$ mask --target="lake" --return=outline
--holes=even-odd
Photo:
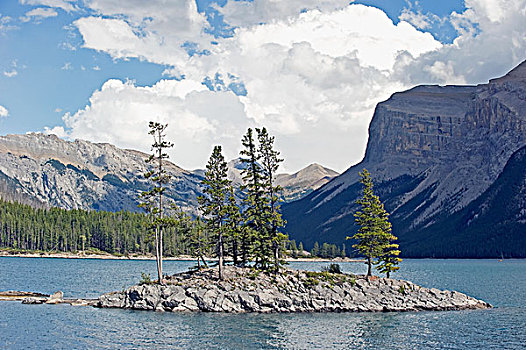
[[[457,290],[495,305],[495,309],[442,312],[297,314],[222,314],[200,313],[166,313],[58,305],[24,305],[19,302],[0,302],[0,349],[287,349],[526,349],[526,260],[408,260],[403,261],[400,272],[393,274],[395,278],[405,279],[426,287]],[[61,289],[66,297],[95,298],[105,292],[122,289],[138,282],[143,271],[155,276],[155,261],[34,258],[0,257],[0,290],[18,290],[51,293]],[[171,274],[188,269],[195,262],[181,261],[165,261],[164,272]],[[344,272],[366,273],[366,266],[362,263],[339,263]],[[293,268],[319,270],[328,263],[296,262],[288,265]]]

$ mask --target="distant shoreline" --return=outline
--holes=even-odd
[[[155,256],[136,255],[122,256],[118,256],[110,254],[71,253],[65,252],[58,253],[38,252],[26,252],[28,253],[20,252],[14,253],[4,250],[0,250],[0,257],[16,257],[39,258],[50,258],[73,259],[87,259],[110,260],[155,260]],[[337,257],[333,259],[315,258],[285,258],[287,262],[362,262],[366,260]],[[168,261],[192,261],[197,259],[194,257],[188,256],[171,257],[163,257],[163,260]],[[215,258],[206,258],[207,261],[213,261],[218,260]]]

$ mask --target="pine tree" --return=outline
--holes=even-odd
[[[243,246],[243,263],[246,263],[248,252],[248,245],[252,243],[252,252],[256,260],[256,267],[267,268],[269,263],[270,239],[269,240],[270,232],[265,224],[266,220],[264,215],[267,204],[267,199],[264,194],[263,170],[258,162],[260,158],[254,138],[252,129],[250,127],[243,137],[242,142],[244,149],[239,153],[246,158],[240,158],[244,166],[242,173],[244,184],[242,188],[245,194],[243,199],[244,205],[243,215],[244,219]],[[253,242],[248,242],[250,238]]]
[[[144,174],[145,178],[153,182],[154,187],[148,191],[141,192],[142,203],[139,205],[148,212],[151,218],[150,228],[154,230],[155,234],[155,247],[158,278],[158,283],[163,284],[163,236],[166,227],[170,226],[171,221],[164,217],[164,210],[163,195],[166,189],[165,185],[169,182],[170,177],[166,172],[163,161],[169,158],[166,149],[173,147],[173,143],[166,141],[165,130],[169,124],[161,124],[157,122],[149,122],[149,134],[153,136],[154,142],[152,146],[153,153],[145,162],[155,165],[151,170]]]
[[[260,129],[256,128],[259,144],[259,154],[263,170],[263,188],[266,199],[266,203],[265,210],[263,215],[265,219],[266,229],[270,234],[270,238],[272,246],[273,256],[273,267],[276,272],[281,264],[280,255],[280,247],[283,247],[285,242],[288,241],[288,237],[277,230],[285,224],[280,211],[280,198],[278,195],[281,190],[281,187],[275,185],[276,175],[279,165],[283,160],[279,156],[280,152],[274,150],[274,137],[269,135],[265,127]]]
[[[290,253],[292,257],[296,258],[298,255],[298,249],[295,240],[291,240],[290,243]]]
[[[300,255],[303,256],[304,254],[304,247],[302,242],[299,242],[298,249]]]
[[[231,183],[227,178],[227,165],[222,154],[221,146],[215,146],[207,164],[206,169],[205,176],[202,182],[204,186],[203,195],[198,197],[199,205],[208,229],[216,235],[217,239],[217,251],[219,271],[219,278],[223,280],[224,240],[223,242],[225,229],[223,226],[227,213],[227,209],[228,205],[227,200]]]
[[[204,233],[205,229],[205,225],[198,216],[194,221],[191,229],[191,233],[189,237],[189,247],[191,248],[192,256],[196,257],[197,263],[197,268],[201,269],[201,262],[205,268],[208,266],[204,257],[206,252],[208,251],[209,245],[208,237]]]
[[[401,268],[397,265],[403,260],[399,256],[400,252],[398,244],[394,243],[390,243],[385,246],[383,254],[380,257],[378,266],[375,268],[382,273],[386,273],[386,277],[390,279],[390,273],[398,270]],[[389,239],[392,242],[397,240],[397,237],[393,236]]]
[[[228,194],[227,205],[225,209],[226,213],[225,232],[228,240],[230,253],[232,257],[234,266],[239,266],[239,259],[240,247],[242,236],[242,226],[241,228],[242,217],[239,206],[237,205],[233,187],[230,185],[228,190]]]
[[[317,257],[320,253],[319,243],[316,241],[314,244],[313,249],[311,251],[311,256],[313,257]]]
[[[359,227],[358,231],[351,237],[347,237],[347,239],[353,239],[358,242],[353,245],[367,260],[368,269],[367,276],[372,276],[372,269],[373,259],[380,257],[384,254],[384,250],[388,247],[389,243],[394,237],[391,233],[391,224],[388,219],[388,214],[378,196],[373,193],[373,183],[369,172],[365,168],[360,174],[361,179],[360,182],[363,186],[363,196],[355,202],[360,206],[360,210],[355,213],[355,221]]]

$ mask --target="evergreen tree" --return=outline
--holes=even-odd
[[[386,277],[390,279],[390,273],[398,270],[401,268],[397,265],[403,260],[399,256],[400,252],[398,244],[394,243],[390,243],[385,246],[383,254],[380,257],[378,266],[375,268],[382,273],[386,273]],[[397,240],[397,237],[393,236],[389,239],[392,242]]]
[[[311,256],[313,257],[317,257],[320,253],[319,243],[316,241],[314,244],[313,249],[311,251]]]
[[[296,258],[298,255],[298,249],[295,240],[291,240],[290,243],[290,252],[292,257]]]
[[[169,158],[166,149],[173,147],[173,143],[166,141],[165,130],[169,124],[161,124],[157,122],[149,122],[149,134],[153,136],[154,141],[152,145],[153,154],[145,161],[153,165],[152,169],[144,174],[145,178],[153,182],[154,187],[147,191],[141,193],[142,203],[139,205],[150,214],[151,220],[150,228],[154,230],[155,234],[155,247],[158,278],[158,283],[163,284],[163,236],[166,227],[170,226],[171,221],[164,217],[165,205],[163,195],[166,189],[165,184],[169,183],[170,177],[166,172],[163,161]]]
[[[244,210],[243,214],[244,220],[243,245],[243,263],[246,263],[248,252],[249,244],[252,243],[252,252],[256,260],[256,266],[263,268],[267,268],[269,263],[269,258],[271,254],[270,238],[270,233],[266,224],[265,209],[267,205],[267,199],[264,194],[263,170],[258,162],[260,158],[255,141],[252,129],[250,127],[242,139],[242,144],[244,148],[240,153],[244,158],[240,159],[245,165],[241,173],[244,181],[242,188],[245,194],[243,199],[244,205]],[[247,242],[250,238],[253,242]]]
[[[228,204],[227,202],[230,186],[230,182],[227,178],[227,165],[221,152],[221,146],[215,146],[206,168],[205,176],[202,182],[204,186],[203,191],[204,195],[198,197],[198,201],[209,231],[213,232],[217,238],[217,251],[219,271],[219,278],[223,280],[224,240],[223,242],[225,229],[223,226],[227,211]]]
[[[225,209],[226,213],[225,231],[229,244],[230,255],[232,256],[233,262],[235,266],[239,265],[239,254],[241,241],[243,230],[241,226],[242,218],[239,206],[237,205],[233,187],[232,188],[231,184],[228,190],[228,194],[227,205]]]
[[[303,256],[304,254],[304,247],[302,242],[299,242],[298,249],[300,255]]]
[[[197,268],[201,270],[201,262],[205,268],[208,266],[204,257],[209,248],[209,243],[208,238],[205,233],[205,224],[198,216],[193,222],[191,233],[189,237],[190,240],[189,243],[191,250],[192,255],[196,258],[197,262]]]
[[[363,196],[355,202],[360,205],[360,210],[355,213],[355,220],[360,229],[351,237],[347,237],[347,239],[354,239],[357,243],[353,245],[367,260],[368,269],[367,276],[372,276],[372,269],[373,259],[377,258],[382,256],[389,243],[394,237],[391,233],[391,224],[388,219],[388,214],[378,196],[373,193],[373,183],[369,173],[365,168],[360,174],[361,179],[360,181],[363,186]]]
[[[273,267],[276,272],[281,264],[280,255],[280,247],[284,246],[284,242],[288,241],[288,237],[277,230],[285,224],[280,211],[280,198],[278,195],[281,190],[281,187],[275,185],[276,173],[283,159],[279,158],[280,152],[274,150],[274,137],[269,135],[265,127],[256,130],[258,135],[259,147],[259,154],[263,171],[263,188],[266,199],[266,205],[264,213],[265,223],[270,234],[273,254]]]

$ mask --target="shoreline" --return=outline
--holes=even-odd
[[[163,284],[141,283],[122,290],[105,293],[95,299],[73,298],[65,298],[61,290],[50,295],[23,291],[8,291],[0,292],[0,301],[20,301],[24,304],[69,304],[73,306],[85,306],[165,312],[261,313],[346,312],[392,312],[437,311],[488,309],[494,307],[486,302],[456,291],[422,287],[409,281],[325,271],[320,272],[283,268],[278,274],[254,269],[225,266],[221,280],[216,268],[182,272],[166,277]]]
[[[69,253],[65,252],[61,253],[35,252],[19,253],[21,252],[11,253],[8,251],[0,250],[0,257],[15,257],[38,258],[49,258],[72,259],[87,259],[110,260],[155,260],[155,256],[134,255],[126,256],[118,256],[110,254],[96,254],[74,253]],[[362,259],[355,259],[338,257],[333,259],[315,258],[285,258],[287,262],[329,262],[335,263],[340,262],[351,262],[362,263],[366,261]],[[182,255],[184,256],[172,257],[163,257],[163,261],[193,261],[197,258]],[[207,261],[217,261],[217,258],[206,258]]]

